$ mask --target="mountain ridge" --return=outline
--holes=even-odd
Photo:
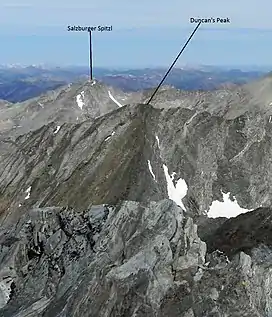
[[[61,89],[41,107],[39,98],[14,106],[20,108],[2,110],[0,136],[0,310],[3,317],[69,317],[117,317],[138,316],[165,317],[242,316],[270,316],[272,304],[270,295],[271,283],[271,238],[269,233],[272,195],[271,182],[271,158],[272,129],[270,117],[270,78],[246,86],[225,88],[214,92],[190,93],[163,86],[149,106],[145,103],[153,90],[137,93],[124,93],[97,81]],[[34,125],[24,117],[27,108],[29,118],[36,120]],[[14,122],[24,127],[12,129]]]

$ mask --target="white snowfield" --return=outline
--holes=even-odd
[[[148,164],[149,170],[154,180],[156,181],[156,178],[152,168],[150,160],[148,160]]]
[[[76,99],[78,107],[82,110],[82,109],[84,105],[84,91],[81,92],[81,93],[76,96]]]
[[[108,136],[105,140],[106,141],[108,141],[111,137],[112,136],[115,134],[115,131],[114,131],[111,133],[111,136]]]
[[[179,206],[185,211],[186,211],[186,209],[182,201],[182,199],[186,196],[188,188],[186,181],[180,178],[177,182],[175,186],[173,182],[175,172],[170,176],[168,171],[168,167],[165,165],[163,165],[163,167],[165,175],[167,182],[167,186],[169,199],[173,200]]]
[[[56,134],[59,132],[60,128],[60,126],[57,126],[53,133]]]
[[[29,186],[25,192],[27,195],[25,198],[25,200],[29,199],[30,198],[31,186]]]
[[[116,103],[114,104],[116,104],[120,107],[123,107],[123,105],[118,102],[112,95],[110,91],[108,91],[109,96],[112,101]]]
[[[157,141],[158,147],[160,150],[160,141],[157,135],[155,136]]]
[[[223,217],[230,218],[236,217],[239,215],[253,210],[254,209],[249,210],[241,208],[237,202],[235,198],[233,202],[230,199],[230,193],[223,193],[222,191],[223,199],[225,201],[221,202],[217,201],[213,201],[208,212],[208,217],[211,218]]]

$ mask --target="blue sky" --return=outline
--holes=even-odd
[[[192,17],[228,17],[232,20],[230,25],[202,25],[180,59],[178,65],[188,64],[239,65],[272,65],[271,59],[272,43],[272,0],[266,0],[190,0],[190,2],[178,0],[139,0],[135,1],[121,0],[79,0],[75,1],[53,0],[42,1],[38,0],[0,0],[0,64],[7,63],[14,63],[35,64],[40,63],[69,64],[83,65],[88,63],[88,38],[86,33],[70,33],[66,31],[67,25],[113,25],[113,31],[108,33],[94,33],[94,61],[96,66],[117,67],[131,67],[164,66],[169,65],[180,49],[194,27],[188,20]]]

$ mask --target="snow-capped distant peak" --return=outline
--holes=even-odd
[[[76,99],[78,107],[82,110],[82,109],[84,105],[84,91],[81,92],[81,93],[76,96]]]
[[[123,107],[123,105],[118,102],[112,95],[110,91],[108,91],[109,96],[112,101],[120,107]]]

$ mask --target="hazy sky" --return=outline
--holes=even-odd
[[[86,64],[88,60],[88,49],[87,34],[70,33],[66,31],[67,25],[113,25],[113,31],[109,33],[94,33],[94,45],[95,59],[98,66],[140,66],[169,64],[191,32],[195,25],[189,23],[190,17],[229,17],[232,24],[224,25],[202,25],[184,54],[181,58],[180,63],[233,64],[270,64],[272,43],[272,0],[192,0],[188,1],[176,0],[137,0],[133,1],[123,0],[78,0],[74,1],[64,0],[16,0],[0,0],[0,63],[33,63],[50,62],[72,64]]]

